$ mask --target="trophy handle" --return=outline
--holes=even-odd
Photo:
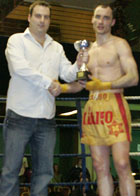
[[[78,40],[74,42],[74,48],[75,48],[77,52],[79,52],[81,48],[80,49],[80,45],[82,41],[83,40]]]

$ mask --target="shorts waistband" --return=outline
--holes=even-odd
[[[123,94],[121,93],[116,93],[104,92],[102,93],[98,92],[94,92],[96,93],[91,93],[89,96],[89,100],[103,100],[108,101],[112,96],[113,98],[115,94]]]

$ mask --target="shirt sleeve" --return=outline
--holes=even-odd
[[[41,73],[32,66],[26,59],[24,55],[24,47],[22,39],[22,37],[19,37],[15,35],[11,36],[8,41],[6,51],[5,49],[5,53],[8,63],[9,71],[11,76],[15,74],[23,78],[28,81],[34,85],[39,87],[42,88],[48,89],[52,81],[53,80],[45,75],[46,74]]]

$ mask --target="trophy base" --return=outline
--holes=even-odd
[[[92,73],[88,72],[90,71],[81,71],[77,72],[77,80],[79,80],[90,81],[90,78],[87,76]]]

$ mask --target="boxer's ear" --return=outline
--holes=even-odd
[[[113,18],[111,26],[114,26],[116,22],[115,18],[114,20]]]

